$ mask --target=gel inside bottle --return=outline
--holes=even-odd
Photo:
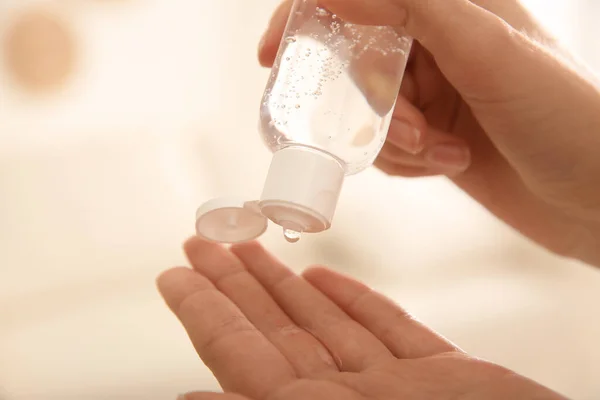
[[[396,28],[384,26],[364,26],[348,23],[318,5],[316,0],[295,0],[281,44],[262,100],[260,112],[260,131],[265,143],[274,154],[260,201],[251,202],[211,201],[198,210],[196,227],[198,234],[212,241],[231,243],[246,241],[260,236],[267,228],[267,218],[283,228],[285,238],[290,242],[296,242],[302,233],[318,233],[330,228],[345,176],[360,172],[372,164],[384,144],[411,47],[412,40]]]

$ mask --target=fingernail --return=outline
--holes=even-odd
[[[391,142],[403,150],[412,154],[417,154],[421,152],[423,148],[422,135],[421,131],[408,123],[404,121],[395,121],[392,126],[389,133]]]
[[[469,149],[465,145],[446,144],[443,144],[432,147],[427,153],[425,157],[426,161],[430,163],[432,166],[457,171],[463,171],[467,169],[471,162],[471,157]]]

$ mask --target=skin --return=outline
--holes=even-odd
[[[502,220],[541,245],[562,256],[574,258],[600,266],[600,157],[596,156],[600,143],[600,92],[592,75],[549,36],[517,0],[321,0],[321,4],[347,21],[362,24],[389,25],[402,29],[416,39],[385,146],[376,164],[383,171],[393,176],[418,177],[444,174]],[[400,399],[431,400],[560,399],[564,397],[499,366],[469,356],[386,299],[358,282],[322,268],[311,268],[298,277],[256,243],[226,248],[194,238],[184,246],[193,269],[178,268],[165,272],[157,282],[164,299],[185,327],[202,360],[213,371],[226,393],[192,393],[183,397],[188,400],[317,400]],[[264,66],[272,66],[290,8],[290,1],[283,3],[275,13],[259,47],[259,59]],[[374,88],[362,88],[366,94]]]
[[[230,249],[195,238],[186,243],[185,250],[193,268],[174,268],[158,278],[158,286],[166,302],[182,323],[201,358],[216,376],[226,393],[190,393],[180,398],[187,400],[394,400],[489,400],[520,399],[553,400],[565,398],[502,367],[468,356],[455,346],[420,323],[393,302],[356,281],[320,267],[308,269],[301,277],[295,274],[256,243],[235,246]]]
[[[499,218],[526,236],[555,253],[596,265],[600,265],[600,190],[600,158],[596,156],[600,143],[600,93],[592,75],[564,50],[541,27],[517,0],[330,0],[320,0],[323,5],[350,22],[404,27],[417,41],[413,49],[386,143],[375,165],[391,176],[416,177],[447,175],[461,188]],[[292,2],[286,0],[275,12],[259,47],[259,60],[263,66],[272,66]]]

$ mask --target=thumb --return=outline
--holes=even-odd
[[[514,87],[510,82],[511,74],[515,80],[524,80],[523,74],[515,60],[521,58],[527,53],[529,41],[509,24],[486,8],[488,0],[369,0],[320,0],[321,4],[347,21],[359,24],[368,24],[397,26],[402,28],[432,54],[441,71],[449,81],[461,94],[468,103],[470,99],[488,101],[485,97],[490,95],[500,98],[511,97],[506,91]],[[514,0],[503,0],[514,4]]]

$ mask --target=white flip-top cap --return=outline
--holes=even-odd
[[[262,215],[257,207],[256,202],[246,202],[242,200],[234,198],[220,198],[211,200],[200,207],[196,214],[196,231],[199,236],[210,241],[222,243],[239,243],[249,241],[257,238],[265,232],[268,226],[268,219]]]
[[[259,205],[262,214],[285,229],[298,232],[315,233],[321,232],[330,228],[344,180],[345,173],[339,161],[319,151],[300,147],[288,147],[278,151],[274,154]]]
[[[318,233],[330,228],[345,176],[344,170],[338,161],[324,153],[314,150],[296,147],[289,147],[278,151],[274,154],[260,201],[246,201],[234,198],[224,198],[211,200],[200,207],[196,215],[196,233],[206,240],[223,243],[239,243],[256,239],[266,231],[269,219],[286,230],[299,233]]]

